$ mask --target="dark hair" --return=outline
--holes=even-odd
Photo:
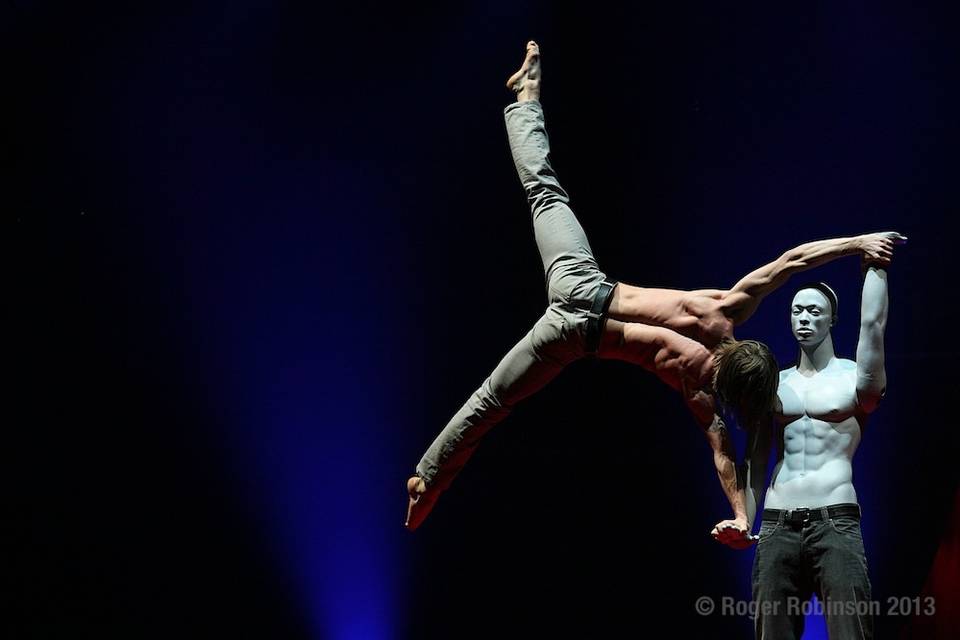
[[[773,408],[773,399],[779,380],[779,367],[775,357],[765,344],[752,340],[738,341],[727,337],[714,350],[713,388],[720,402],[727,408],[733,411],[740,426],[745,429],[753,429]]]
[[[831,324],[835,324],[838,317],[838,299],[836,294],[833,289],[823,282],[818,281],[814,282],[809,282],[798,287],[794,292],[794,296],[802,290],[809,289],[813,289],[817,290],[827,298],[831,306]]]

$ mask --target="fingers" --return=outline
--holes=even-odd
[[[757,538],[751,535],[749,531],[734,521],[727,520],[719,523],[712,529],[711,536],[720,543],[737,550],[746,548],[756,543]]]
[[[864,250],[864,259],[867,263],[882,267],[888,266],[892,261],[894,245],[903,243],[906,240],[896,232],[886,232],[888,233],[878,234],[876,238],[877,242],[872,246],[868,245]]]
[[[734,549],[745,549],[757,543],[757,538],[746,533],[734,529],[730,529],[723,532],[714,538],[720,543]]]
[[[737,550],[745,549],[750,547],[757,543],[757,539],[752,536],[742,538],[738,539],[735,543],[730,544],[729,546]]]

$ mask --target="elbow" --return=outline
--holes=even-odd
[[[858,398],[858,402],[860,407],[863,412],[869,414],[873,412],[878,406],[883,394],[867,394]]]
[[[861,314],[861,321],[860,328],[861,334],[866,335],[871,334],[878,335],[882,335],[885,330],[887,320],[886,313],[879,311],[863,311]]]
[[[861,409],[866,413],[872,413],[877,407],[885,394],[885,380],[881,377],[878,379],[869,381],[857,386],[857,402]]]
[[[735,469],[735,464],[732,458],[722,451],[715,451],[713,457],[715,466],[718,472],[723,472],[731,469]]]
[[[781,271],[790,271],[804,268],[807,264],[807,257],[804,251],[800,248],[793,248],[784,253],[777,262]]]

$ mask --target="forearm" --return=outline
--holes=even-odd
[[[786,275],[796,272],[816,267],[841,257],[857,254],[861,251],[860,236],[844,238],[836,238],[805,243],[785,252],[781,258],[786,267]]]
[[[711,426],[706,429],[706,434],[711,446],[715,468],[722,490],[730,505],[736,519],[747,519],[745,494],[743,488],[738,482],[738,476],[733,443],[721,419],[717,416]]]
[[[868,411],[873,409],[877,400],[882,396],[886,385],[884,357],[884,334],[887,321],[888,302],[887,287],[887,275],[884,269],[869,265],[865,273],[861,304],[861,324],[857,352],[857,392],[862,404]]]
[[[744,496],[745,502],[745,511],[748,528],[752,530],[760,504],[762,503],[764,488],[763,484],[766,477],[765,468],[754,464],[745,463],[742,468],[743,472],[743,479],[741,484],[745,486]]]
[[[759,497],[751,488],[744,491],[745,503],[745,511],[748,531],[752,531],[756,516],[757,509],[759,504]]]
[[[882,334],[882,330],[885,329],[888,310],[887,274],[885,269],[872,265],[868,265],[865,271],[861,302],[861,328],[880,329]]]

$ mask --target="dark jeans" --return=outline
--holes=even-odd
[[[752,571],[753,597],[756,609],[755,632],[759,640],[800,640],[804,627],[804,608],[814,592],[820,601],[831,640],[865,639],[873,637],[871,591],[859,521],[857,517],[836,517],[794,525],[783,521],[762,523]]]

